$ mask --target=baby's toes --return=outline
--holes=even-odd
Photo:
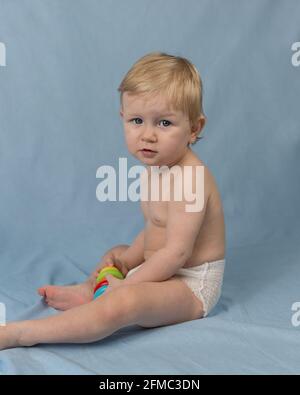
[[[46,293],[46,288],[45,286],[43,287],[38,288],[38,289],[37,291],[40,296],[45,297]]]
[[[55,299],[57,295],[57,287],[55,286],[50,286],[52,285],[45,287],[45,295],[44,295],[46,299],[51,300],[51,299]]]

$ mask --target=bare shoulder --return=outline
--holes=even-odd
[[[210,208],[214,211],[217,210],[222,210],[222,206],[221,197],[217,183],[217,182],[213,174],[210,169],[206,166],[205,167],[205,187],[207,190]]]
[[[196,170],[198,168],[202,170],[202,173],[204,177],[204,184],[205,194],[207,198],[213,193],[216,186],[215,178],[214,177],[212,173],[206,164],[193,152],[191,152],[191,153],[187,158],[187,160],[182,164],[185,166],[189,166]],[[196,176],[196,171],[193,171],[193,180],[195,180]]]
[[[204,177],[204,188],[205,196],[210,205],[212,209],[222,208],[221,198],[218,187],[217,182],[212,172],[204,161],[199,158],[194,152],[191,152],[191,155],[189,156],[187,164],[193,166],[202,166]]]

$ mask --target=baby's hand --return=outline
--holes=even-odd
[[[103,263],[98,270],[98,274],[104,267],[110,266],[110,267],[114,266],[123,274],[124,278],[125,278],[129,270],[125,264],[117,258],[112,256],[113,257],[109,257],[104,260]]]

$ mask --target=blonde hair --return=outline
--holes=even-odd
[[[204,116],[202,101],[203,86],[201,78],[196,68],[188,59],[161,52],[152,52],[142,57],[132,66],[123,79],[118,89],[120,93],[120,103],[123,108],[122,96],[125,91],[131,94],[146,94],[155,95],[162,92],[168,103],[175,111],[181,111],[188,116],[192,128],[202,114]],[[195,142],[201,138],[197,137]]]

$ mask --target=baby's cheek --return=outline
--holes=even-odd
[[[133,136],[129,134],[127,134],[126,136],[125,134],[125,139],[127,146],[128,150],[132,153],[137,144],[137,140],[136,137]]]

